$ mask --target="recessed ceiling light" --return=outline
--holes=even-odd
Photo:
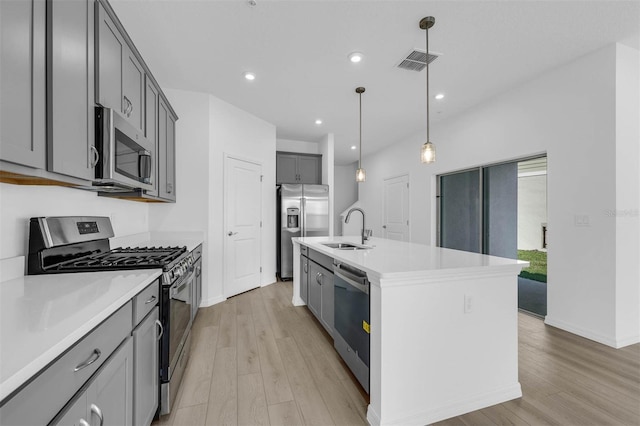
[[[245,79],[250,80],[250,81],[255,80],[256,77],[254,73],[248,72],[247,71],[244,75]]]
[[[363,54],[359,52],[353,52],[348,56],[350,61],[353,63],[357,63],[361,62],[363,58]]]
[[[357,147],[354,145],[352,147],[351,145],[351,150],[356,150]]]
[[[444,98],[445,96],[444,94],[440,93],[435,95],[435,99],[440,100]]]
[[[322,124],[322,120],[320,119],[316,119],[315,122],[316,125],[318,125]]]

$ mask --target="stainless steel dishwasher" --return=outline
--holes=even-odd
[[[350,266],[334,261],[334,307],[335,311],[334,318],[334,346],[367,393],[369,392],[370,327],[370,310],[369,283],[366,273]]]

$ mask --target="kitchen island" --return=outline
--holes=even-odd
[[[518,377],[517,276],[527,262],[417,244],[374,238],[366,244],[373,248],[362,250],[344,250],[329,248],[321,243],[330,241],[329,237],[294,238],[294,261],[293,304],[297,306],[306,304],[300,296],[300,245],[304,246],[365,272],[370,282],[370,404],[367,411],[367,419],[371,425],[399,424],[408,425],[424,425],[523,396]],[[338,237],[330,240],[359,243],[359,237]]]

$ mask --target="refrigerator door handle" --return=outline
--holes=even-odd
[[[301,210],[300,219],[301,237],[305,237],[307,236],[306,227],[306,199],[303,194],[303,196],[301,196]]]

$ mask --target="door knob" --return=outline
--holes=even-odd
[[[235,232],[229,231],[228,234],[228,236],[232,236],[237,234],[239,232]]]

